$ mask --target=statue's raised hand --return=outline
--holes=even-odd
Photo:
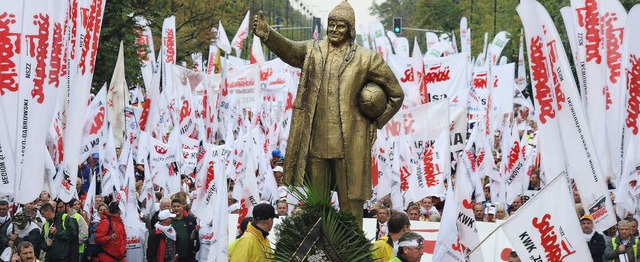
[[[253,25],[253,33],[257,36],[264,40],[268,37],[269,31],[269,26],[265,19],[262,11],[261,11],[256,15],[254,16]]]

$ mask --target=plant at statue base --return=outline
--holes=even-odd
[[[326,189],[319,189],[311,185],[311,181],[306,181],[302,188],[290,186],[289,191],[303,204],[299,206],[301,212],[283,219],[279,225],[275,227],[276,241],[273,261],[372,261],[370,250],[372,245],[370,240],[366,238],[362,230],[352,214],[347,212],[340,212],[333,208],[330,201],[330,191]],[[323,233],[312,245],[308,250],[303,251],[304,259],[300,260],[292,260],[295,254],[306,247],[301,247],[306,238],[310,237],[316,223],[321,223]],[[336,252],[340,259],[335,259]]]

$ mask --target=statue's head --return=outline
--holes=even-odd
[[[335,45],[345,42],[352,42],[356,39],[355,20],[355,14],[353,9],[347,1],[343,1],[330,12],[328,18],[327,35],[330,42]]]

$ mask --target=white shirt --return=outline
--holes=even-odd
[[[146,239],[148,236],[148,230],[143,224],[136,226],[125,226],[126,233],[127,237],[126,242],[126,246],[127,250],[126,255],[126,260],[130,262],[141,262],[145,261],[145,251]]]
[[[196,260],[201,261],[207,261],[207,260],[211,246],[213,237],[214,235],[214,230],[213,225],[206,224],[201,226],[199,233],[200,248],[198,252],[197,254],[196,252]]]

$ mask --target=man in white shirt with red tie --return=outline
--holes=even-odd
[[[377,219],[376,236],[376,240],[387,235],[388,233],[387,222],[389,218],[389,210],[387,207],[380,205],[377,209],[376,217]]]

